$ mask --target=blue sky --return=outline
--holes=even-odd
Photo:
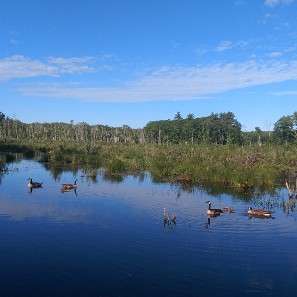
[[[27,122],[38,121],[82,121],[120,126],[126,124],[135,127],[140,127],[150,120],[172,118],[175,112],[179,111],[184,115],[191,113],[202,116],[215,112],[233,111],[246,130],[259,126],[263,129],[271,129],[274,123],[280,116],[293,113],[297,108],[297,1],[291,0],[169,0],[156,0],[144,1],[134,0],[74,1],[66,0],[20,1],[1,1],[0,19],[0,111]]]

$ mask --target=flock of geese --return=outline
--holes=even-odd
[[[76,179],[73,184],[69,183],[63,184],[62,183],[61,192],[68,192],[74,190],[76,190],[78,186],[77,181]],[[29,187],[31,189],[41,188],[43,187],[43,183],[38,182],[34,182],[32,178],[29,178],[28,188]]]
[[[233,208],[227,207],[222,208],[224,209],[220,209],[212,208],[212,203],[209,201],[207,201],[208,205],[207,214],[210,216],[218,216],[222,214],[223,213],[227,213],[225,212],[231,213],[235,212]],[[272,213],[273,212],[262,209],[254,209],[251,207],[250,206],[247,212],[247,213],[249,216],[260,217],[265,217],[267,218],[272,217]]]
[[[213,217],[219,216],[224,213],[234,213],[235,211],[233,208],[229,207],[225,207],[222,209],[216,208],[212,208],[212,203],[209,201],[205,202],[208,204],[207,213],[208,216]],[[273,212],[262,209],[254,209],[250,206],[247,212],[248,216],[263,218],[270,218],[272,217],[272,213]],[[168,211],[167,211],[165,207],[163,213],[164,225],[171,225],[171,224],[175,225],[176,223],[176,215],[174,214],[170,215]],[[74,190],[76,190],[78,186],[77,181],[76,179],[73,184],[70,183],[62,184],[61,191],[64,192],[68,192]],[[30,189],[37,188],[42,188],[43,184],[43,183],[38,182],[34,182],[32,178],[29,178],[29,181],[28,186]]]
[[[233,208],[229,207],[225,207],[221,209],[217,208],[212,208],[212,203],[209,201],[207,201],[208,207],[206,212],[209,217],[215,217],[219,216],[224,213],[234,213],[235,211]],[[252,217],[263,218],[271,218],[272,216],[272,212],[267,210],[261,209],[254,209],[250,206],[247,212],[248,216]],[[164,215],[164,225],[169,225],[173,224],[176,225],[176,214],[170,215],[168,211],[164,207],[163,217]]]

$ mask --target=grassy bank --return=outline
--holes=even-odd
[[[46,144],[30,143],[19,145],[5,143],[0,146],[0,150],[11,151],[17,151],[18,148],[28,154],[33,151],[43,152],[42,161],[53,165],[60,164],[82,167],[93,168],[104,167],[109,175],[113,176],[144,171],[148,170],[156,181],[179,183],[183,185],[197,185],[222,187],[238,192],[246,193],[255,190],[270,191],[282,184],[284,179],[297,169],[297,145],[284,146],[256,146],[212,145],[207,146],[199,145],[134,145],[114,144],[79,145],[72,143],[50,143]]]

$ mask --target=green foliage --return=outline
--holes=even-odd
[[[257,126],[254,131],[248,132],[241,131],[241,125],[232,112],[213,114],[205,117],[195,118],[191,112],[184,120],[179,112],[175,116],[173,120],[163,120],[150,122],[142,129],[133,129],[126,125],[119,127],[111,127],[104,125],[89,125],[85,122],[74,124],[73,120],[71,123],[37,123],[27,124],[7,117],[0,111],[0,141],[18,143],[23,143],[36,142],[47,145],[49,143],[75,143],[83,147],[86,152],[91,153],[94,147],[100,144],[152,144],[156,143],[161,144],[220,144],[225,145],[236,144],[251,145],[255,144],[259,145],[277,143],[291,143],[297,141],[297,112],[290,116],[283,117],[276,122],[274,127],[274,131],[263,131]]]
[[[1,112],[0,113],[0,124],[5,118],[5,114]]]
[[[174,117],[174,120],[182,120],[183,119],[180,112],[177,112]]]
[[[194,114],[193,113],[189,113],[187,116],[188,121],[189,120],[193,120],[194,118]]]
[[[251,132],[242,132],[240,123],[236,119],[233,113],[229,112],[197,118],[190,114],[185,120],[178,116],[175,120],[154,121],[147,124],[144,129],[133,129],[127,126],[116,128],[100,125],[91,126],[85,123],[73,124],[60,123],[44,124],[37,123],[27,124],[2,116],[0,127],[0,151],[7,153],[23,153],[27,157],[31,157],[36,151],[40,154],[39,159],[52,168],[55,176],[59,173],[59,165],[68,166],[72,168],[86,167],[95,169],[101,167],[106,168],[106,177],[136,172],[150,171],[155,180],[171,182],[175,183],[220,186],[244,193],[258,189],[271,189],[279,184],[280,178],[292,170],[296,170],[297,166],[296,156],[297,152],[297,112],[290,116],[283,117],[275,123],[274,131],[262,131],[259,127]]]
[[[275,135],[279,142],[284,143],[291,143],[296,141],[297,139],[297,113],[292,114],[294,115],[289,116],[285,116],[279,119],[275,124],[274,129]]]
[[[89,125],[85,123],[80,123],[76,124],[70,123],[38,123],[26,124],[19,121],[7,118],[3,119],[0,128],[0,140],[19,142],[29,142],[48,143],[75,142],[84,147],[87,152],[91,151],[93,146],[99,143],[123,143],[121,144],[142,143],[174,144],[181,143],[228,144],[241,143],[241,125],[236,119],[233,113],[229,113],[212,114],[208,117],[194,118],[194,114],[189,114],[187,118],[183,119],[180,113],[176,113],[175,120],[156,121],[148,123],[144,129],[133,129],[126,125],[114,128],[102,125]]]
[[[156,121],[148,123],[145,128],[145,133],[149,142],[152,143],[189,143],[212,144],[239,144],[242,142],[241,133],[241,124],[236,119],[233,113],[229,112],[228,113],[212,114],[208,117],[198,118],[195,119],[191,116],[186,119],[183,119],[175,117],[175,120]]]
[[[247,146],[229,145],[190,145],[176,144],[172,145],[136,144],[105,144],[95,145],[90,148],[86,148],[75,143],[54,143],[40,144],[36,142],[27,145],[27,151],[41,151],[44,157],[40,158],[52,171],[56,178],[59,174],[62,166],[69,168],[88,168],[88,172],[93,172],[92,168],[96,169],[101,167],[106,169],[106,178],[116,181],[120,181],[121,177],[113,178],[117,176],[122,176],[129,173],[139,173],[148,170],[156,181],[176,183],[184,185],[200,185],[209,189],[220,188],[228,189],[234,193],[249,193],[259,191],[271,191],[283,183],[284,177],[297,168],[297,146],[293,144],[288,146],[278,145]],[[25,144],[19,147],[24,151]]]
[[[114,174],[125,173],[123,172],[127,171],[127,166],[124,161],[118,158],[113,158],[115,159],[110,159],[107,163],[106,169],[107,169],[109,173]]]

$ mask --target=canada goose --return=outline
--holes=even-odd
[[[264,217],[268,218],[272,216],[272,212],[270,211],[268,211],[260,209],[254,209],[251,207],[249,207],[248,211],[248,215],[258,217]]]
[[[62,189],[63,191],[67,191],[71,190],[76,189],[78,185],[77,184],[77,179],[76,181],[75,179],[74,184],[69,184],[71,183],[67,184],[62,184]]]
[[[29,180],[28,187],[32,189],[33,188],[41,188],[42,187],[42,183],[37,182],[33,182],[32,178],[29,178]]]
[[[0,168],[0,172],[3,173],[7,173],[9,171],[7,167],[3,167],[5,168]]]
[[[169,214],[166,210],[166,208],[164,208],[163,211],[163,215],[164,225],[168,225],[166,224],[170,225],[171,223],[175,225],[176,223],[176,216],[174,213],[171,217]]]
[[[209,204],[208,205],[207,214],[211,216],[219,216],[222,212],[223,214],[223,210],[219,209],[217,209],[211,208],[212,203],[209,201],[205,202]]]
[[[223,210],[223,212],[234,213],[235,211],[233,208],[229,207],[224,207]]]

